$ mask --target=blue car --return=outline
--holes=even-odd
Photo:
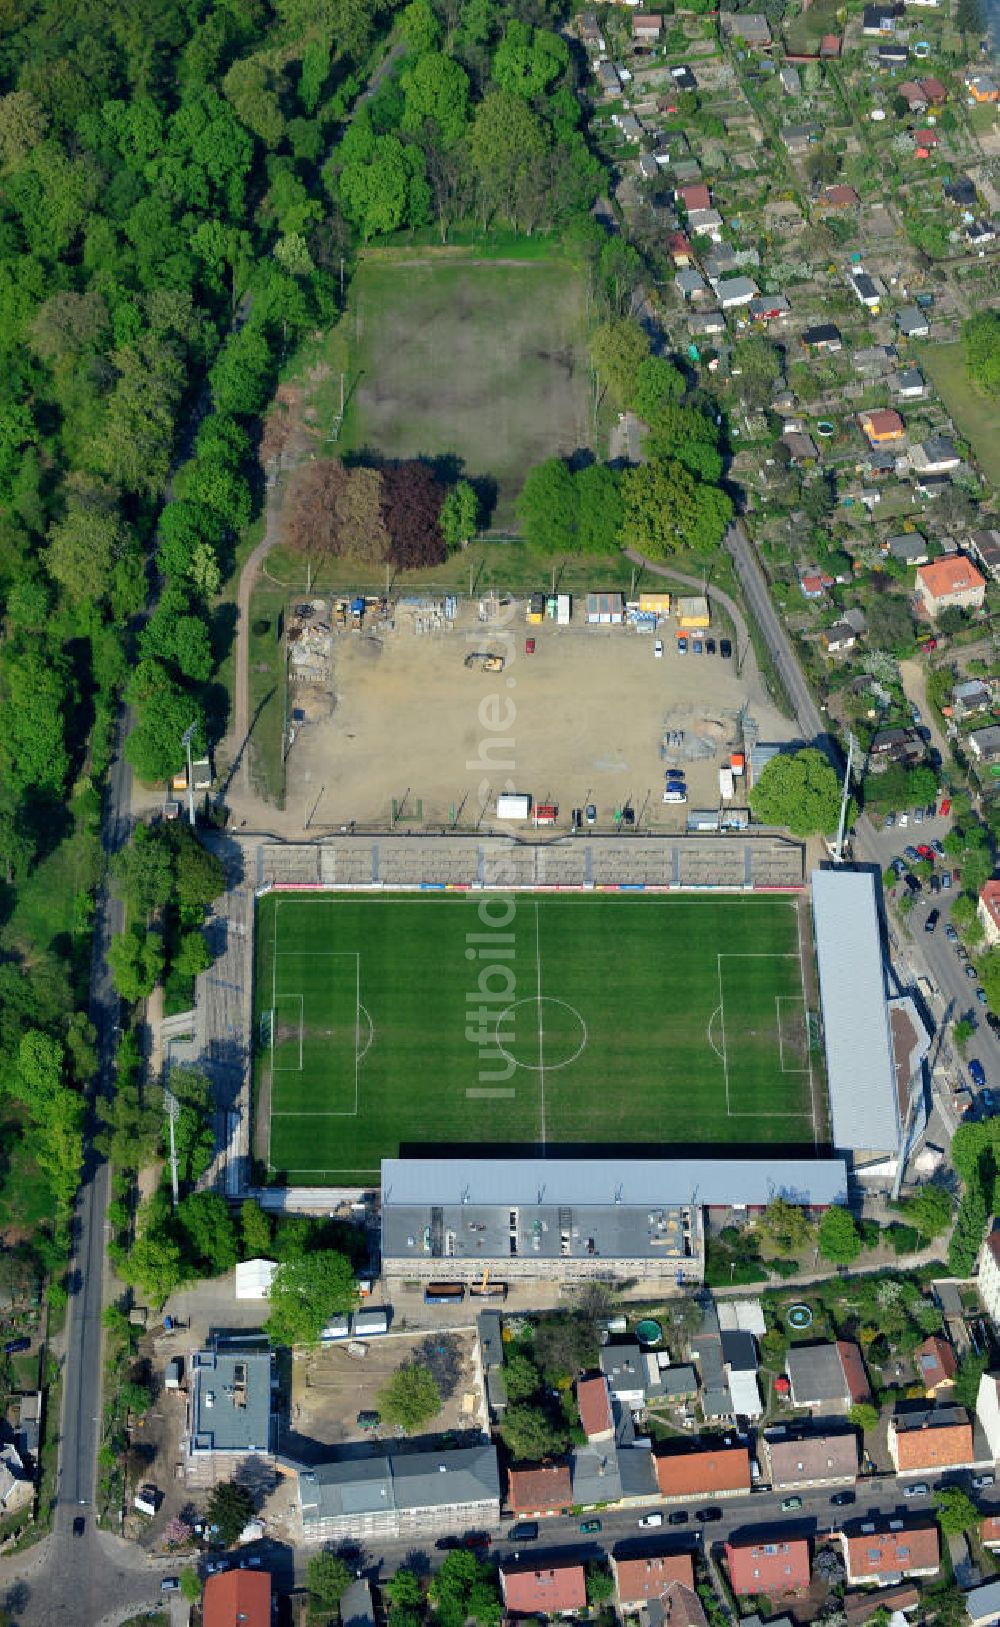
[[[969,1061],[968,1066],[968,1072],[974,1086],[982,1090],[986,1085],[986,1073],[980,1061],[975,1059]]]

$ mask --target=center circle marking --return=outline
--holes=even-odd
[[[515,1002],[504,1010],[497,1019],[496,1040],[498,1050],[517,1067],[534,1072],[552,1072],[567,1067],[576,1061],[586,1047],[588,1040],[587,1025],[578,1010],[566,1001],[550,996],[529,996]],[[528,1008],[534,1009],[541,1019],[542,1060],[533,1062],[524,1061],[506,1046],[501,1037],[506,1023],[519,1011]],[[571,1054],[551,1062],[545,1056],[545,1030],[544,1011],[546,1007],[558,1008],[569,1013],[578,1026],[578,1042]],[[536,1056],[538,1047],[538,1031],[537,1026],[532,1035]]]

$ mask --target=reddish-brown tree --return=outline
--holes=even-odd
[[[428,466],[419,462],[408,462],[386,467],[382,472],[381,512],[388,533],[389,559],[400,569],[413,569],[441,563],[447,557],[447,549],[440,525],[440,517],[445,491]]]

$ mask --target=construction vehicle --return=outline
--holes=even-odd
[[[479,662],[483,671],[492,672],[503,672],[505,664],[505,659],[503,655],[490,652],[471,652],[464,657],[464,665],[468,668],[472,668]]]

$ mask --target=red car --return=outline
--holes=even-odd
[[[525,642],[525,655],[534,655],[536,648],[536,640],[532,637],[528,637]]]
[[[919,856],[923,859],[933,861],[933,850],[926,844],[918,844],[916,850]]]
[[[929,637],[921,642],[920,647],[921,651],[925,653],[929,653],[937,649],[938,645],[937,639],[933,637]]]
[[[941,817],[945,817],[950,814],[951,804],[951,800],[946,798],[940,803],[939,814]]]

